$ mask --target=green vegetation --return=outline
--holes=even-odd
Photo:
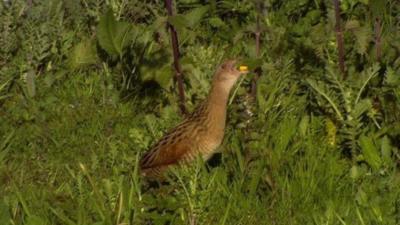
[[[253,224],[336,224],[341,225],[400,224],[400,4],[395,0],[341,0],[341,29],[344,33],[344,74],[339,68],[333,1],[323,0],[262,1],[210,0],[179,0],[174,6],[176,14],[168,17],[163,1],[117,0],[74,0],[6,1],[0,3],[0,224],[24,224],[28,225],[59,224],[75,225],[94,224]],[[137,165],[140,155],[169,128],[180,120],[178,92],[174,81],[173,55],[167,21],[174,26],[179,37],[180,61],[183,73],[187,108],[192,109],[206,95],[214,69],[225,58],[242,56],[261,71],[253,97],[250,92],[253,73],[242,81],[229,108],[229,120],[220,161],[209,166],[200,161],[193,166],[174,171],[168,183],[157,188],[151,186],[138,175]],[[257,50],[255,37],[259,34],[261,45]]]

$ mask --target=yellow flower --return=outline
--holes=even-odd
[[[332,120],[328,118],[326,120],[326,128],[328,144],[332,146],[335,146],[336,144],[336,138],[337,130],[336,126]]]

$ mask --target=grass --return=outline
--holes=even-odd
[[[0,174],[2,194],[0,220],[5,224],[143,224],[151,222],[155,224],[216,224],[394,224],[398,223],[399,183],[398,171],[393,169],[384,174],[366,172],[363,176],[356,177],[350,161],[343,157],[338,149],[328,144],[323,118],[304,114],[300,99],[288,96],[277,100],[282,105],[252,118],[255,127],[262,125],[260,132],[252,134],[252,141],[246,141],[243,130],[235,128],[235,120],[243,119],[234,115],[235,108],[230,109],[231,118],[224,144],[221,163],[210,168],[199,162],[191,168],[176,170],[169,184],[156,189],[148,186],[137,173],[137,165],[139,154],[162,133],[162,129],[172,125],[178,120],[171,107],[160,107],[156,110],[161,116],[157,117],[140,109],[140,100],[112,102],[113,91],[109,92],[105,102],[101,90],[101,80],[94,74],[87,75],[83,74],[67,78],[58,88],[41,90],[33,101],[16,101],[20,96],[14,95],[15,100],[9,101],[3,107],[2,142]],[[307,116],[302,120],[299,116]]]

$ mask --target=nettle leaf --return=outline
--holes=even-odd
[[[208,6],[201,6],[203,7],[196,8],[192,10],[185,14],[178,14],[173,16],[169,16],[168,18],[168,22],[172,25],[178,30],[181,30],[185,28],[192,28],[198,24],[207,12],[209,8]]]
[[[154,68],[146,67],[141,68],[141,77],[142,81],[154,81],[158,83],[162,88],[167,89],[171,86],[172,82],[173,74],[172,68],[171,68],[170,64],[168,64],[161,67]]]
[[[173,75],[172,70],[170,65],[167,65],[157,71],[154,76],[154,79],[162,88],[167,89],[171,86]]]
[[[208,21],[211,26],[216,28],[221,27],[226,25],[225,22],[218,17],[213,17],[208,20]]]
[[[83,40],[74,47],[73,48],[70,55],[69,60],[69,64],[70,68],[75,69],[83,67],[94,64],[96,64],[98,59],[97,54],[96,48],[92,40],[86,39],[87,40]]]
[[[381,168],[382,162],[378,149],[374,142],[373,143],[372,137],[366,137],[365,135],[361,135],[359,140],[359,144],[361,148],[365,161],[370,165],[372,169],[377,170]]]
[[[172,16],[170,16],[168,18],[168,22],[172,25],[173,25],[176,30],[180,31],[188,27],[188,24],[184,16],[180,14]]]
[[[185,16],[184,16],[187,21],[188,26],[191,27],[192,27],[198,24],[207,12],[209,10],[209,6],[204,6],[196,8],[185,14]]]
[[[123,51],[125,47],[129,44],[132,39],[132,27],[129,23],[121,21],[116,21],[114,16],[112,10],[108,10],[100,20],[99,24],[97,28],[97,35],[100,46],[109,54],[113,56],[122,56]]]

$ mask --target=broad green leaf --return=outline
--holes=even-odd
[[[168,17],[168,22],[172,25],[173,25],[175,29],[179,30],[183,30],[185,28],[192,28],[198,24],[201,20],[210,7],[206,6],[201,6],[203,7],[196,8],[192,10],[185,14],[179,14],[171,16]]]
[[[128,45],[131,40],[132,36],[132,28],[129,23],[120,21],[116,21],[114,16],[112,10],[108,10],[100,20],[99,24],[97,28],[97,35],[100,46],[109,54],[113,56],[122,56],[124,48]]]
[[[94,64],[97,62],[97,52],[94,43],[90,40],[87,39],[82,41],[75,46],[72,50],[69,61],[69,64],[72,69],[75,69]]]
[[[185,18],[189,27],[192,27],[198,24],[207,12],[209,10],[209,6],[203,6],[194,9],[184,15]]]
[[[173,73],[170,65],[166,65],[155,73],[155,75],[154,79],[162,88],[167,89],[171,86],[172,82]]]
[[[211,26],[217,28],[223,26],[225,26],[226,25],[224,21],[223,21],[218,17],[213,17],[208,20],[208,21]]]
[[[189,26],[184,15],[178,14],[179,15],[169,16],[168,18],[168,22],[172,25],[173,25],[176,30],[181,31]]]
[[[365,161],[370,165],[372,169],[377,170],[381,167],[382,163],[379,152],[376,146],[371,137],[367,137],[364,135],[362,135],[359,140],[359,144],[361,148]]]
[[[161,66],[158,68],[150,68],[146,66],[141,68],[141,80],[144,81],[154,81],[158,83],[162,88],[167,89],[171,86],[172,82],[173,72],[171,67],[170,64],[166,64],[168,65]]]

